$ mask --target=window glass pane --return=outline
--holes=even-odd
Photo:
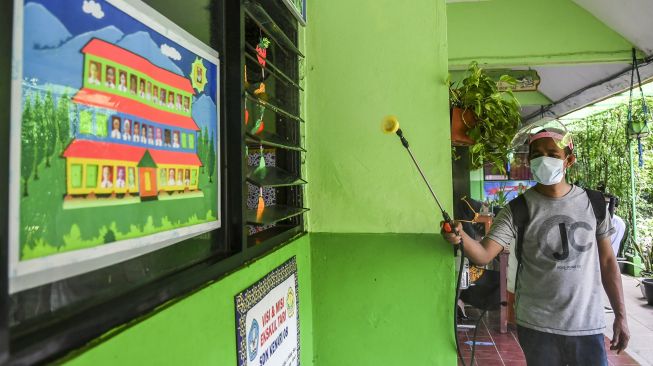
[[[191,185],[196,185],[197,183],[197,169],[193,169],[191,172]]]
[[[82,184],[82,165],[80,164],[72,164],[71,167],[70,177],[71,179],[71,184],[73,188],[81,188]]]
[[[84,110],[80,112],[80,127],[79,132],[82,134],[92,134],[92,121],[93,119],[92,112]]]
[[[195,147],[195,138],[194,134],[188,134],[188,148],[190,149],[194,149]]]
[[[187,134],[182,132],[181,135],[181,147],[185,149],[187,148],[187,143],[186,138]]]
[[[107,130],[108,122],[108,116],[104,114],[98,113],[96,115],[96,135],[100,137],[106,137],[108,132]]]
[[[96,165],[87,165],[86,168],[86,188],[95,188],[97,185],[97,178],[98,166]]]

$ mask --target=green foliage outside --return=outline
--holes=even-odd
[[[83,132],[86,122],[92,127],[92,115],[86,116],[65,94],[55,98],[48,90],[43,98],[39,92],[25,94],[21,131],[21,172],[22,190],[20,208],[20,259],[25,260],[94,246],[216,220],[217,200],[218,189],[215,183],[215,168],[207,169],[199,175],[199,187],[205,197],[186,198],[182,200],[157,200],[123,205],[67,209],[62,208],[66,191],[66,161],[61,155],[77,131]],[[213,139],[202,138],[197,140],[197,147],[202,147],[204,164],[216,161]],[[97,178],[97,171],[87,171],[93,181]]]
[[[578,182],[579,186],[595,189],[602,183],[606,185],[606,192],[619,197],[620,205],[616,210],[616,214],[623,218],[631,231],[633,227],[630,202],[632,202],[630,179],[629,143],[626,132],[628,112],[628,105],[624,104],[572,123],[567,126],[573,133],[577,163],[570,169],[568,177],[570,182]],[[653,141],[649,138],[642,138],[644,167],[638,167],[637,140],[632,140],[636,187],[636,210],[638,242],[634,243],[632,239],[632,231],[628,237],[625,249],[630,252],[638,251],[646,266],[646,272],[653,273],[651,249],[653,242]],[[643,121],[642,104],[636,101],[633,104],[633,121],[638,122]],[[653,107],[653,99],[648,99],[648,105]]]

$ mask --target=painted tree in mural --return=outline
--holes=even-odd
[[[53,100],[51,91],[48,91],[45,97],[43,107],[43,116],[41,132],[43,153],[45,160],[45,166],[50,168],[50,158],[54,153],[57,142],[57,128],[55,110],[54,102]]]
[[[68,144],[71,135],[70,132],[70,100],[67,94],[63,94],[58,100],[56,114],[56,125],[58,132],[58,138],[60,143],[63,148]]]
[[[28,196],[28,182],[34,170],[34,146],[33,142],[34,132],[34,122],[31,97],[27,96],[25,100],[23,111],[21,131],[21,177],[23,181],[23,196]]]
[[[215,146],[213,134],[211,134],[210,138],[210,142],[207,150],[207,167],[209,178],[209,182],[212,182],[212,177],[214,173],[215,169],[216,156],[215,151]]]
[[[42,101],[39,93],[37,93],[34,102],[32,112],[32,124],[33,138],[32,143],[35,145],[33,154],[34,158],[34,180],[39,180],[38,169],[38,165],[43,158],[45,153],[43,147],[43,140],[42,135],[44,115],[44,104]]]

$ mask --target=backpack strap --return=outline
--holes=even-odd
[[[530,222],[530,217],[526,200],[523,194],[516,197],[516,198],[509,202],[509,204],[512,216],[513,226],[517,228],[517,235],[515,248],[514,248],[516,257],[518,261],[518,264],[521,264],[522,244],[523,244],[525,229],[526,225]]]
[[[526,226],[530,220],[530,216],[526,200],[523,194],[513,199],[509,204],[512,216],[513,226],[517,228],[517,236],[514,249],[517,262],[517,267],[515,276],[514,289],[516,295],[517,293],[517,288],[519,277],[522,267],[522,248]]]
[[[607,212],[606,202],[605,197],[603,193],[595,190],[585,189],[587,195],[589,199],[597,221],[597,229],[600,224],[605,220]]]

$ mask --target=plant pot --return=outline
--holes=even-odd
[[[627,274],[637,277],[639,277],[641,272],[641,268],[640,267],[642,262],[638,254],[626,254],[626,261],[634,263],[636,265],[630,264],[626,264],[625,269]]]
[[[456,107],[451,110],[451,137],[452,145],[457,146],[468,146],[472,145],[476,142],[465,133],[475,126],[476,122],[474,114],[471,110],[464,110]]]
[[[653,279],[651,278],[647,278],[642,280],[641,284],[644,288],[644,292],[647,299],[647,301],[649,305],[653,305]]]

